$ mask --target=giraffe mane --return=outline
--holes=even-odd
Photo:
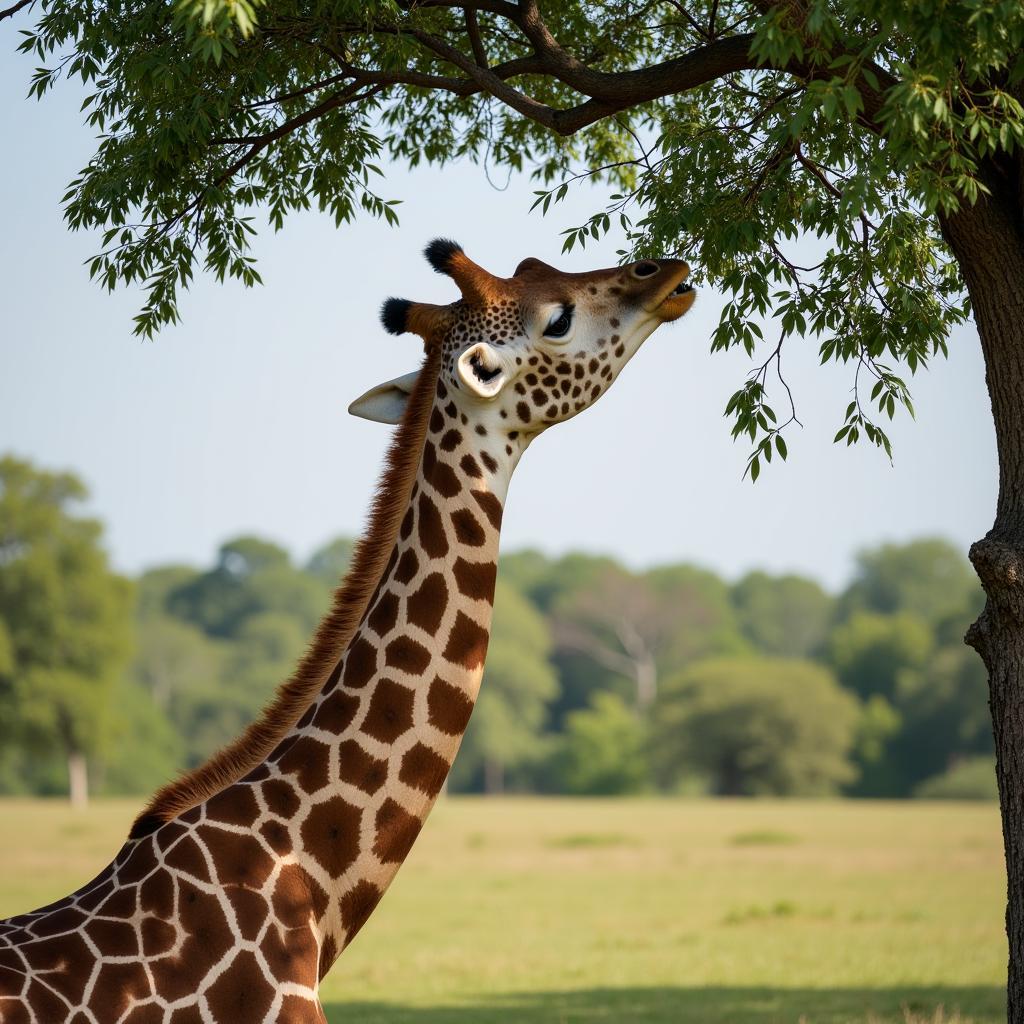
[[[368,516],[367,525],[356,546],[350,568],[335,592],[332,607],[317,627],[312,642],[291,676],[279,686],[275,696],[242,734],[201,765],[158,789],[133,824],[130,837],[140,838],[226,788],[264,761],[308,708],[350,642],[384,572],[406,510],[419,462],[441,366],[441,345],[430,345],[401,421],[394,432]]]

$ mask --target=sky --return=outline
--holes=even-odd
[[[426,242],[439,235],[457,239],[476,262],[503,276],[528,254],[567,270],[588,270],[616,263],[614,239],[562,256],[560,233],[604,204],[604,190],[583,186],[546,218],[529,212],[534,184],[522,175],[493,187],[482,168],[466,163],[439,170],[388,166],[382,194],[402,200],[398,229],[368,218],[337,229],[326,214],[293,215],[279,234],[263,228],[254,246],[265,285],[252,290],[199,277],[181,304],[184,321],[147,342],[132,336],[132,317],[142,303],[137,290],[107,293],[89,281],[83,262],[100,247],[98,237],[66,230],[59,199],[94,148],[79,111],[81,90],[69,83],[41,102],[24,99],[33,62],[10,54],[16,36],[8,24],[0,34],[0,136],[9,142],[1,167],[0,300],[0,450],[81,475],[91,491],[87,509],[106,523],[105,541],[115,567],[130,574],[163,563],[210,564],[221,541],[248,532],[274,539],[302,559],[331,537],[359,532],[390,429],[348,416],[348,402],[374,384],[417,368],[419,341],[386,335],[377,319],[381,300],[391,295],[443,304],[458,297],[452,281],[433,273],[420,254]],[[946,536],[964,550],[991,525],[997,489],[994,437],[979,344],[973,325],[953,332],[949,356],[911,382],[918,419],[900,415],[890,428],[895,463],[874,448],[834,446],[853,380],[849,368],[817,366],[816,343],[793,339],[785,345],[786,369],[804,428],[787,431],[789,461],[769,466],[755,486],[742,478],[748,447],[732,442],[723,408],[753,365],[743,353],[710,353],[710,336],[725,299],[705,288],[688,316],[655,332],[598,405],[541,436],[525,454],[511,485],[502,534],[505,551],[530,546],[557,555],[573,548],[613,554],[635,568],[678,560],[705,565],[733,579],[752,568],[809,574],[836,589],[850,577],[858,549],[928,535]]]

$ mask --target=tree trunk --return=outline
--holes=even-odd
[[[504,764],[496,758],[485,758],[483,766],[484,770],[484,790],[487,795],[497,795],[504,792]]]
[[[1008,885],[1006,924],[1009,947],[1008,984],[1008,1019],[1011,1024],[1024,1024],[1024,227],[1019,200],[1003,180],[1001,193],[992,181],[993,197],[955,215],[943,218],[943,231],[957,257],[970,294],[986,364],[986,381],[991,399],[998,453],[999,491],[995,521],[987,535],[971,546],[970,557],[988,598],[982,613],[966,634],[965,641],[978,651],[988,670]]]
[[[638,712],[642,715],[647,715],[657,696],[657,667],[653,657],[649,655],[637,661],[635,670],[636,692],[636,703]]]
[[[88,783],[87,762],[83,753],[76,751],[69,751],[68,756],[69,796],[72,807],[83,810],[88,804]]]

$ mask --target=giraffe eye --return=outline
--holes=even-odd
[[[563,307],[553,315],[544,331],[544,336],[552,338],[560,338],[565,336],[569,332],[572,322],[572,317],[574,308],[571,304]]]

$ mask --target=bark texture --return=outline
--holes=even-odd
[[[944,232],[958,259],[970,294],[985,359],[987,387],[991,398],[999,462],[999,493],[995,522],[986,536],[972,545],[970,556],[988,598],[982,613],[968,631],[965,641],[977,650],[988,669],[1008,883],[1006,927],[1009,944],[1008,987],[1008,1019],[1011,1024],[1024,1024],[1024,224],[1017,189],[1004,179],[992,182],[993,197],[942,221]]]

